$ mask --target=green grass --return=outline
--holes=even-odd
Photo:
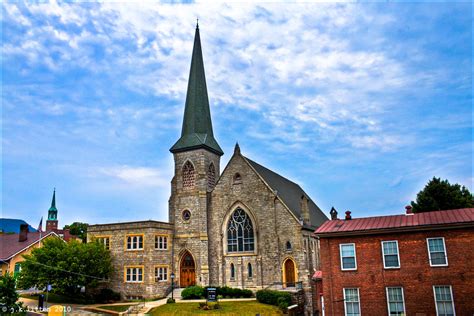
[[[98,308],[108,310],[119,312],[124,312],[131,306],[136,305],[134,304],[130,304],[126,305],[110,305],[98,306]]]
[[[68,304],[66,303],[73,304],[89,304],[94,303],[92,300],[81,297],[71,297],[63,295],[51,293],[47,294],[47,299],[48,303],[59,303]],[[30,295],[24,294],[23,294],[19,296],[29,299],[36,300],[37,302],[39,294]],[[42,293],[45,295],[45,302],[46,300],[46,293]]]
[[[278,307],[259,303],[255,301],[248,301],[240,302],[234,301],[236,302],[218,302],[221,308],[217,310],[209,310],[207,311],[199,309],[199,303],[182,303],[166,304],[152,310],[151,315],[169,316],[172,315],[183,315],[183,316],[199,314],[212,315],[221,315],[238,316],[243,315],[254,316],[259,313],[261,316],[274,315],[284,315]]]

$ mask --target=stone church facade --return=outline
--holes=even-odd
[[[181,137],[170,149],[174,159],[174,174],[171,184],[171,195],[169,201],[169,222],[144,221],[90,225],[88,231],[88,241],[99,240],[111,251],[114,269],[109,286],[126,298],[143,297],[163,297],[169,292],[171,283],[170,274],[174,273],[176,286],[185,287],[192,285],[212,286],[226,286],[253,289],[304,288],[310,303],[310,279],[315,269],[319,269],[319,244],[312,234],[327,218],[300,186],[244,156],[237,144],[231,159],[221,172],[220,160],[223,151],[214,137],[205,78],[199,31],[197,26],[194,42]]]

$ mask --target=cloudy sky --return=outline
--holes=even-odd
[[[314,201],[326,212],[333,206],[341,212],[350,209],[355,217],[400,213],[431,177],[436,176],[465,185],[472,191],[472,7],[470,3],[294,4],[160,4],[148,2],[140,5],[123,3],[2,4],[2,217],[24,219],[34,226],[47,214],[53,190],[56,186],[60,226],[76,221],[95,223],[152,219],[166,221],[173,162],[169,150],[180,134],[196,18],[199,18],[204,59],[215,135],[224,151],[223,164],[227,163],[238,140],[244,155],[301,184]]]

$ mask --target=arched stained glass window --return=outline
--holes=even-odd
[[[214,188],[215,184],[216,175],[215,168],[213,163],[212,162],[209,166],[207,174],[208,185],[208,189],[211,190]]]
[[[250,218],[246,212],[239,208],[233,212],[231,216],[227,226],[227,236],[228,252],[239,252],[254,251],[254,232],[252,222]]]
[[[193,188],[194,186],[195,176],[195,172],[194,167],[190,161],[188,161],[184,164],[182,175],[183,173],[183,187],[186,188]]]

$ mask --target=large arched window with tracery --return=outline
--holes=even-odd
[[[237,208],[231,216],[227,225],[227,236],[228,252],[239,252],[254,251],[254,233],[252,221],[248,215],[243,209]]]
[[[195,177],[195,172],[194,167],[190,161],[187,161],[183,167],[182,175],[183,177],[183,187],[186,188],[192,188],[194,187]]]
[[[215,184],[216,176],[215,168],[213,163],[212,162],[209,166],[207,174],[208,191],[213,189]]]

